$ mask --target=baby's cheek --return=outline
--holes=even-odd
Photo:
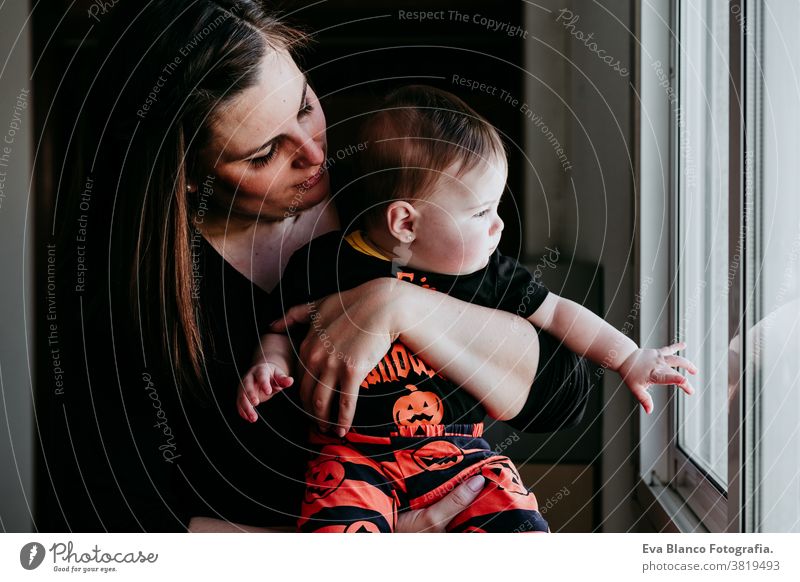
[[[462,252],[467,260],[472,260],[485,254],[490,243],[484,233],[474,229],[466,229],[461,232],[462,235],[459,241]]]
[[[418,250],[424,254],[423,258],[425,263],[430,266],[429,270],[446,274],[456,274],[461,271],[464,260],[463,245],[461,239],[449,238],[445,236],[434,236],[434,244]]]

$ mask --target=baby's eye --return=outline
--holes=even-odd
[[[489,209],[485,209],[475,214],[474,217],[478,218],[481,217],[485,216],[489,211]]]
[[[298,114],[301,117],[305,116],[312,112],[314,108],[310,101],[306,99]]]

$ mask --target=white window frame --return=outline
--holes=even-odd
[[[646,0],[638,9],[637,22],[637,94],[640,104],[636,130],[639,224],[637,235],[637,263],[640,303],[640,340],[643,345],[666,345],[674,338],[679,314],[676,302],[674,228],[677,179],[673,172],[678,155],[675,110],[679,23],[681,0]],[[640,413],[639,481],[635,495],[644,514],[659,531],[754,532],[753,507],[753,468],[758,465],[752,455],[745,455],[753,438],[752,414],[744,414],[752,405],[752,381],[740,367],[729,366],[728,455],[728,491],[721,490],[677,445],[675,391],[652,391],[657,413],[649,416]],[[752,250],[739,241],[739,234],[751,227],[744,200],[751,199],[756,178],[753,168],[745,166],[745,152],[752,152],[756,136],[747,134],[746,127],[757,127],[758,94],[742,92],[744,87],[753,88],[755,83],[744,84],[759,47],[748,43],[745,35],[757,30],[760,22],[760,0],[731,0],[729,4],[730,26],[729,189],[729,263],[738,252],[728,300],[728,338],[738,343],[738,353],[745,353],[746,338],[740,331],[754,324],[754,311],[746,309],[754,284],[747,268]],[[750,20],[746,31],[743,25],[745,13]],[[663,86],[665,77],[669,79],[668,87]]]

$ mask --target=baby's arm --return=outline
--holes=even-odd
[[[237,407],[241,417],[250,422],[255,422],[258,417],[255,410],[256,406],[268,400],[275,394],[293,384],[293,379],[288,375],[292,368],[292,357],[290,341],[286,335],[276,334],[267,334],[262,336],[260,344],[254,355],[253,364],[243,378],[239,386],[237,394]]]
[[[529,317],[529,321],[562,341],[571,350],[586,357],[596,363],[618,372],[648,414],[653,410],[653,402],[646,389],[653,384],[676,384],[688,394],[692,394],[694,390],[686,378],[671,367],[683,367],[693,374],[698,371],[692,362],[674,354],[686,346],[681,343],[657,349],[642,349],[632,340],[586,308],[550,292],[540,307]]]

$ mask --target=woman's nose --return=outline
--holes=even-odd
[[[310,167],[322,165],[325,158],[325,153],[321,143],[311,135],[304,135],[305,139],[301,143],[296,152],[293,162],[294,166],[300,168]]]

